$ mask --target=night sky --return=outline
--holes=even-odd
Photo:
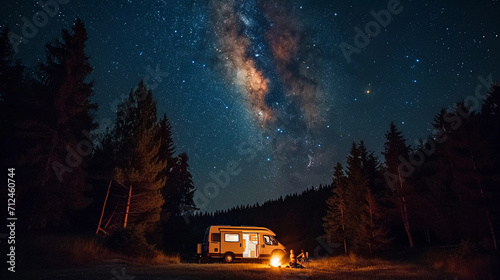
[[[92,77],[95,81],[95,100],[101,106],[95,118],[103,130],[116,116],[115,106],[144,78],[153,90],[160,115],[167,114],[172,124],[177,152],[187,152],[195,185],[199,191],[196,201],[203,210],[213,211],[241,204],[260,202],[322,184],[331,184],[334,162],[343,162],[353,141],[364,140],[367,147],[381,158],[385,132],[392,121],[402,130],[410,145],[432,134],[432,118],[439,110],[473,94],[481,76],[499,80],[500,14],[500,0],[452,1],[399,1],[330,1],[261,1],[257,0],[165,1],[61,1],[57,12],[51,5],[43,18],[41,6],[32,1],[10,1],[1,5],[0,24],[9,24],[12,33],[22,36],[25,20],[32,22],[34,14],[40,26],[37,31],[25,28],[24,42],[17,45],[17,57],[33,71],[38,61],[44,61],[44,44],[60,37],[61,28],[70,28],[77,16],[86,24],[89,38],[87,48],[94,71]],[[373,36],[362,39],[357,31],[364,32],[366,26]],[[342,50],[347,44],[360,50],[347,55],[349,49]],[[380,14],[383,27],[375,19],[371,11]]]

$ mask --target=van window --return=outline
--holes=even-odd
[[[239,234],[237,233],[225,233],[224,241],[225,240],[227,242],[239,242]]]
[[[278,242],[275,237],[267,235],[265,235],[263,236],[264,242],[266,245],[277,246],[278,244]]]
[[[220,242],[221,238],[220,233],[212,233],[211,237],[211,241],[214,242]]]

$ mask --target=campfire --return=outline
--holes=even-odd
[[[273,256],[271,260],[269,265],[272,267],[281,267],[281,260],[280,256]]]

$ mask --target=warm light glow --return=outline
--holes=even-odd
[[[281,258],[279,256],[275,256],[271,259],[270,266],[275,267],[280,267],[281,265]]]

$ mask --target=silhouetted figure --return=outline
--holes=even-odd
[[[289,267],[294,268],[304,268],[301,264],[297,263],[297,259],[293,251],[294,250],[290,250],[290,260]]]
[[[306,257],[303,250],[301,250],[301,253],[297,256],[297,260],[300,262],[304,261],[306,258]]]
[[[297,259],[293,251],[294,250],[290,250],[290,266],[298,264],[297,263]]]
[[[308,254],[303,252],[305,251],[303,250],[301,250],[301,252],[297,257],[297,262],[298,266],[302,266],[300,267],[302,268],[307,266],[309,261],[308,258]]]

